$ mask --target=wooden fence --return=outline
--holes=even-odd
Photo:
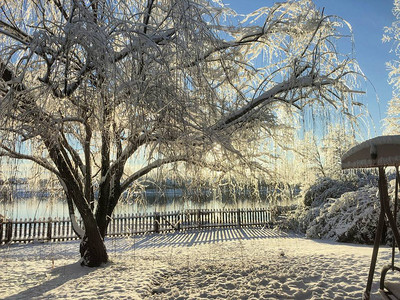
[[[143,214],[126,215],[117,215],[112,218],[108,227],[107,236],[124,236],[151,233],[163,233],[173,231],[182,231],[196,229],[223,227],[235,227],[246,226],[267,225],[272,222],[271,212],[266,209],[208,210],[197,210],[188,210],[181,212],[170,212]],[[73,231],[70,219],[49,219],[30,220],[0,220],[0,244],[13,243],[25,243],[35,241],[61,241],[77,239],[76,235]],[[82,226],[82,221],[77,222]]]

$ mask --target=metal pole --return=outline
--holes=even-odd
[[[379,167],[379,188],[381,205],[381,209],[383,208],[393,233],[397,246],[400,247],[400,234],[396,225],[394,217],[390,209],[389,204],[389,199],[387,186],[387,182],[383,167]]]
[[[381,239],[384,222],[385,216],[385,211],[383,203],[383,198],[387,193],[387,185],[384,168],[379,166],[379,184],[378,182],[379,190],[379,194],[381,206],[377,229],[376,231],[373,252],[370,267],[366,290],[365,291],[363,297],[364,300],[370,299],[370,293],[372,285],[373,279],[377,258],[380,243]],[[384,192],[386,189],[386,193]]]
[[[397,165],[396,168],[396,178],[395,193],[394,212],[394,218],[396,224],[397,222],[397,214],[398,196],[399,177],[399,169]],[[393,234],[392,249],[392,271],[394,271],[394,262],[395,252],[396,242]]]
[[[374,246],[371,261],[368,278],[367,285],[363,298],[364,300],[368,300],[370,297],[370,293],[372,285],[373,277],[375,269],[377,258],[382,232],[384,221],[384,216],[385,214],[383,208],[381,208],[378,224],[375,236]]]

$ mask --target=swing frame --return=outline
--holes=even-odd
[[[369,300],[370,296],[374,273],[376,265],[379,248],[383,233],[383,229],[386,218],[393,233],[394,238],[392,246],[392,259],[391,264],[386,266],[382,269],[380,281],[380,292],[382,299],[396,299],[400,300],[400,282],[386,282],[385,277],[389,270],[400,272],[400,268],[394,265],[394,260],[396,244],[400,251],[400,234],[396,223],[398,202],[399,173],[400,157],[400,135],[395,135],[391,136],[380,136],[363,142],[355,146],[346,152],[342,157],[342,169],[367,168],[378,168],[379,179],[378,184],[379,191],[380,209],[378,223],[376,231],[367,284],[363,297],[364,300]],[[388,186],[385,171],[385,167],[395,167],[396,171],[396,179],[394,209],[393,213],[390,209],[390,198],[388,194]]]

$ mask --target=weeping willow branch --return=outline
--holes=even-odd
[[[39,165],[53,173],[58,176],[60,175],[60,174],[56,168],[55,168],[48,162],[42,158],[40,158],[32,156],[25,154],[19,153],[4,145],[0,145],[0,148],[4,150],[0,152],[0,157],[6,157],[18,159],[31,161]]]
[[[121,185],[121,187],[122,191],[126,190],[129,186],[131,184],[136,180],[142,177],[147,174],[153,170],[158,168],[164,165],[169,164],[175,162],[186,162],[191,160],[185,155],[185,156],[174,157],[162,159],[159,159],[151,163],[137,171],[131,175],[126,179],[124,181]]]

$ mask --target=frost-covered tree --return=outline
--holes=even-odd
[[[311,184],[318,178],[327,176],[325,168],[323,159],[321,146],[317,137],[311,132],[305,132],[303,138],[298,140],[298,146],[296,149],[296,163],[299,164],[299,173],[301,174],[301,178],[304,178],[303,183]]]
[[[343,173],[341,167],[341,156],[356,143],[355,131],[352,127],[348,128],[345,123],[338,122],[327,126],[326,131],[323,136],[319,136],[310,131],[304,132],[301,137],[296,137],[296,148],[294,148],[293,163],[291,167],[294,170],[300,175],[298,184],[306,187],[315,183],[317,179],[323,178],[338,179],[343,179]]]
[[[352,95],[357,86],[358,67],[351,57],[337,52],[336,41],[350,36],[340,18],[323,15],[309,0],[290,1],[259,9],[243,19],[218,1],[192,0],[40,0],[10,1],[1,1],[0,28],[0,156],[31,161],[54,174],[62,185],[70,206],[72,221],[75,207],[84,222],[84,230],[74,227],[81,240],[82,262],[89,266],[97,266],[109,260],[103,241],[112,213],[120,198],[136,181],[150,172],[167,165],[189,165],[221,172],[260,166],[266,155],[271,155],[268,143],[281,124],[279,111],[287,109],[303,110],[312,105],[314,114],[321,110],[332,109],[353,115]]]
[[[400,132],[400,99],[399,97],[395,95],[396,91],[392,91],[392,99],[389,101],[387,109],[386,116],[383,121],[384,128],[383,129],[383,133],[386,134],[399,134]],[[394,84],[393,78],[389,81],[393,84]]]
[[[389,82],[392,86],[392,98],[389,102],[387,109],[387,114],[384,120],[384,128],[383,130],[384,134],[400,134],[400,60],[394,60],[386,63],[389,73]],[[393,49],[396,56],[400,58],[400,1],[394,0],[394,6],[392,10],[393,14],[396,19],[391,25],[392,26],[385,27],[385,32],[383,36],[383,42],[389,42],[393,43]]]
[[[325,166],[325,172],[327,176],[333,179],[340,179],[344,176],[341,167],[341,158],[343,154],[356,144],[356,139],[354,131],[351,130],[344,127],[343,124],[335,124],[328,127],[328,131],[322,140],[322,149],[324,158]]]

